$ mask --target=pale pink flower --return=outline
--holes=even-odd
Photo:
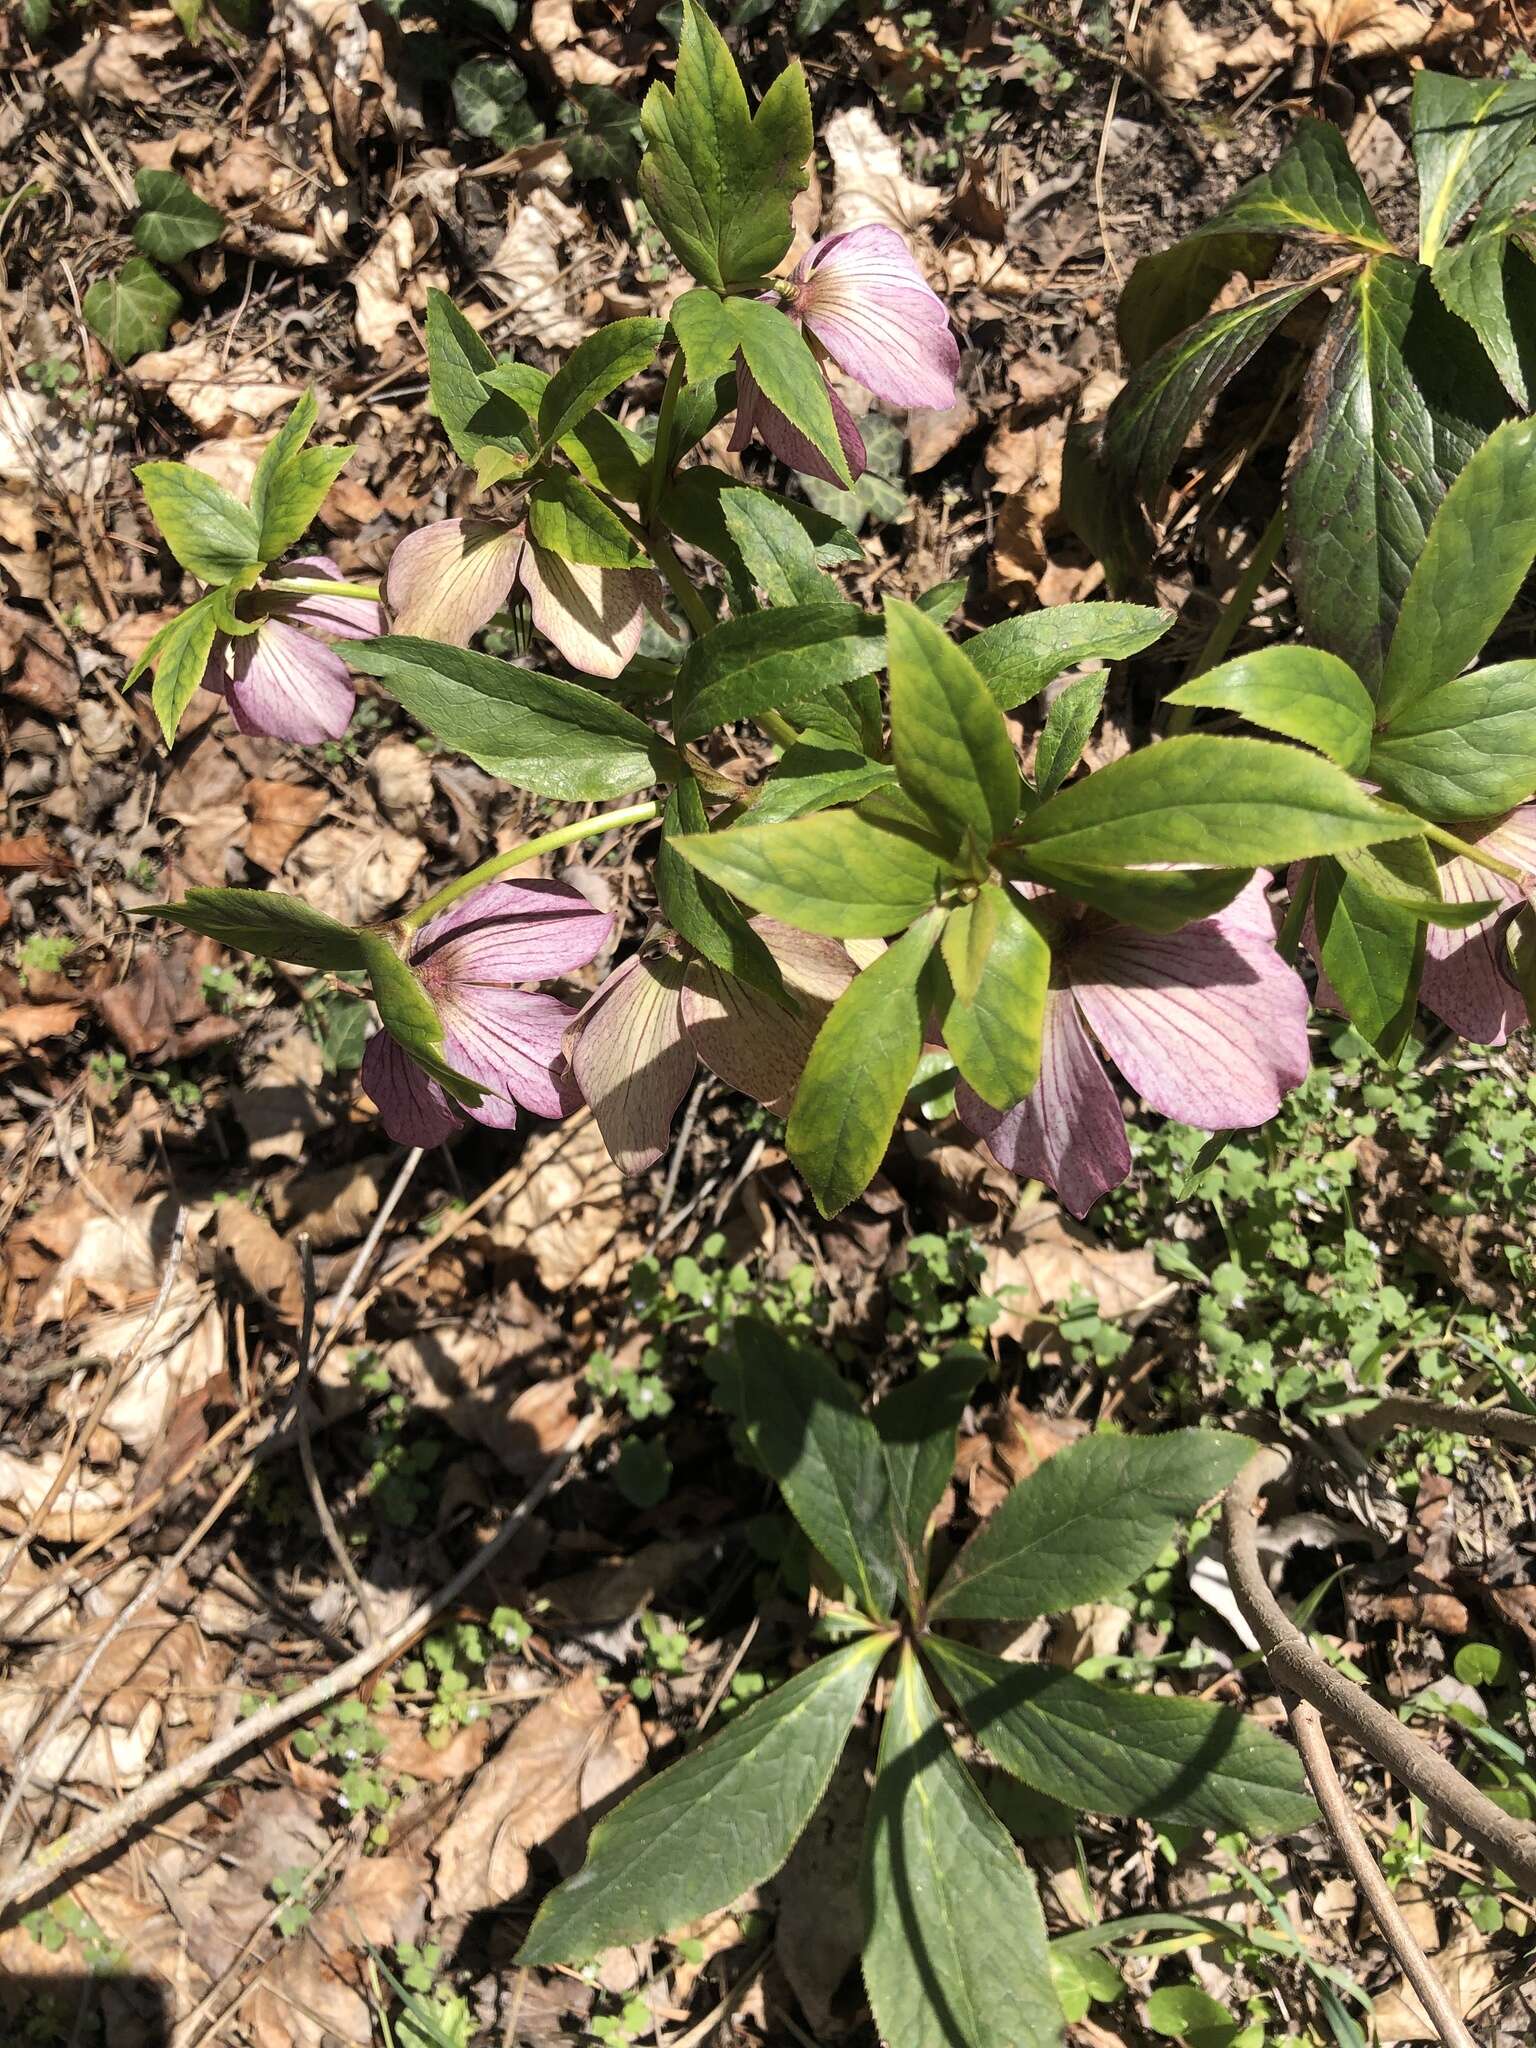
[[[401,541],[391,557],[386,583],[393,632],[464,646],[507,604],[519,586],[528,598],[534,625],[574,669],[605,678],[618,677],[638,649],[647,610],[671,632],[654,572],[570,562],[531,541],[522,525],[489,520],[449,519],[418,529]]]
[[[958,1114],[1009,1171],[1048,1183],[1077,1217],[1126,1177],[1132,1163],[1118,1092],[1105,1067],[1100,1048],[1150,1107],[1166,1117],[1210,1131],[1258,1126],[1276,1114],[1285,1096],[1308,1072],[1307,988],[1275,950],[1275,929],[1260,872],[1223,911],[1170,933],[1153,933],[1122,924],[1053,894],[1037,895],[1031,908],[1052,938],[1052,984],[1047,997],[1040,1079],[1028,1098],[1008,1111],[993,1110],[962,1082],[956,1094]]]
[[[673,937],[648,945],[618,967],[586,1005],[567,1033],[566,1050],[580,1094],[591,1106],[610,1154],[625,1173],[640,1173],[662,1156],[673,1118],[701,1059],[719,1078],[780,1114],[786,1113],[815,1036],[829,1009],[853,978],[854,964],[837,942],[790,928],[764,916],[750,923],[774,957],[788,993],[798,1006],[794,1011],[683,949]]]
[[[827,358],[880,399],[897,406],[946,410],[954,404],[959,353],[943,303],[928,285],[900,235],[884,224],[866,224],[815,242],[772,298],[805,330],[818,357]],[[794,422],[768,400],[741,358],[737,358],[738,411],[730,448],[739,453],[756,433],[775,456],[798,471],[834,483],[839,482],[829,462]],[[852,414],[829,383],[828,394],[849,473],[856,479],[867,465],[864,444]]]
[[[466,1118],[500,1130],[514,1127],[519,1107],[553,1119],[568,1113],[578,1102],[562,1050],[562,1035],[578,1012],[573,1005],[523,985],[564,975],[590,962],[608,939],[614,921],[567,884],[550,880],[490,881],[422,927],[410,947],[409,964],[439,1014],[444,1062],[488,1091],[474,1109],[456,1103],[385,1029],[374,1035],[365,1051],[360,1075],[390,1137],[401,1144],[431,1147],[462,1129]]]
[[[201,686],[226,698],[236,727],[248,734],[310,744],[341,738],[350,720],[357,693],[345,660],[324,642],[333,638],[372,638],[382,631],[382,609],[376,600],[267,590],[258,587],[235,600],[242,619],[258,622],[254,633],[235,636],[218,633],[212,645]],[[285,565],[283,576],[341,581],[340,568],[326,556],[309,556]]]

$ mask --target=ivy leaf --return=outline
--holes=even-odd
[[[939,936],[940,913],[930,912],[859,973],[828,1014],[813,1045],[787,1122],[786,1149],[812,1192],[822,1216],[833,1216],[864,1190],[881,1165],[922,1049],[925,1006],[921,993],[928,961]]]
[[[605,180],[627,188],[633,185],[639,165],[640,108],[605,86],[579,87],[570,88],[558,111],[562,127],[561,141],[575,177],[582,182]]]
[[[652,1939],[729,1904],[779,1871],[820,1802],[890,1639],[884,1635],[862,1639],[808,1667],[731,1721],[727,1727],[629,1796],[593,1830],[584,1867],[546,1898],[517,1959],[525,1966],[583,1962],[613,1946]]]
[[[1412,910],[1378,895],[1339,861],[1325,860],[1317,865],[1310,911],[1315,939],[1315,956],[1351,1023],[1385,1061],[1394,1061],[1414,1020],[1425,946],[1425,925]],[[1428,855],[1423,842],[1404,841],[1401,846],[1418,845]]]
[[[1290,646],[1265,649],[1230,660],[1167,693],[1170,704],[1234,711],[1249,723],[1299,741],[1320,751],[1351,775],[1363,775],[1368,762],[1376,713],[1369,695],[1354,672],[1337,657],[1318,650]]]
[[[949,873],[943,855],[926,836],[847,810],[836,810],[771,825],[739,825],[706,836],[688,835],[672,841],[675,850],[714,881],[754,909],[801,929],[835,937],[878,937],[902,931],[935,903]]]
[[[676,731],[681,740],[697,740],[719,726],[755,716],[766,710],[790,712],[832,687],[877,672],[886,662],[886,642],[880,621],[862,608],[840,601],[758,611],[730,619],[690,645],[681,666]]]
[[[998,706],[966,656],[935,621],[911,604],[888,598],[885,613],[890,689],[893,758],[899,783],[951,846],[959,847],[969,833],[980,847],[989,848],[1012,824],[1020,801],[1020,778],[1014,748]]]
[[[494,355],[472,325],[441,290],[430,289],[427,298],[426,335],[432,409],[441,422],[456,455],[472,466],[483,449],[497,452],[520,470],[531,460],[535,438],[529,407],[487,381],[498,368]],[[537,389],[542,394],[544,379],[537,378]]]
[[[183,902],[153,907],[137,914],[161,916],[232,948],[306,967],[340,972],[359,971],[367,964],[358,932],[312,908],[305,900],[272,891],[214,888],[192,888]]]
[[[1118,1593],[1148,1569],[1173,1536],[1179,1522],[1226,1488],[1253,1450],[1249,1440],[1226,1432],[1193,1428],[1144,1439],[1097,1434],[1063,1449],[1016,1485],[955,1558],[929,1609],[932,1618],[1024,1620]]]
[[[1436,514],[1404,595],[1377,699],[1375,717],[1389,726],[1435,688],[1457,677],[1476,658],[1515,600],[1536,555],[1536,421],[1507,421],[1479,448],[1453,482]]]
[[[489,140],[504,152],[544,138],[545,129],[527,102],[527,83],[518,67],[505,59],[480,59],[461,64],[454,73],[451,85],[455,114],[460,126],[472,137]]]
[[[981,1352],[957,1348],[885,1395],[874,1409],[874,1425],[882,1447],[903,1587],[911,1605],[925,1591],[928,1525],[953,1476],[957,1433],[963,1414],[981,1380],[991,1370],[991,1361]]]
[[[950,915],[974,928],[983,905],[991,926],[983,959],[971,979],[974,992],[967,996],[956,986],[944,1017],[944,1040],[963,1077],[983,1100],[1001,1111],[1021,1101],[1034,1087],[1039,1074],[1045,1005],[1051,968],[1050,947],[1013,890],[988,883],[972,905]]]
[[[347,644],[351,664],[374,678],[436,738],[511,786],[567,801],[604,801],[676,777],[681,765],[673,749],[645,722],[609,699],[578,684],[548,677],[490,656],[405,635]]]
[[[1023,849],[1090,866],[1136,867],[1171,862],[1213,866],[1267,866],[1415,833],[1418,824],[1375,802],[1343,771],[1317,755],[1270,741],[1188,734],[1125,756],[1058,792],[1020,822],[1016,836]]]
[[[261,536],[254,514],[213,479],[180,462],[157,461],[136,465],[134,475],[143,490],[155,525],[178,563],[205,584],[222,585],[259,565]]]
[[[728,896],[674,850],[673,839],[686,834],[708,834],[709,823],[698,783],[687,774],[674,785],[664,813],[662,839],[655,861],[653,877],[661,910],[669,925],[694,949],[718,968],[784,1002],[783,981],[771,952]]]
[[[722,38],[696,0],[684,0],[679,57],[673,85],[653,84],[640,112],[647,148],[639,173],[640,195],[682,263],[700,283],[719,289],[756,280],[777,264],[792,242],[791,199],[807,186],[813,138],[809,97],[800,65],[792,64],[775,79],[753,116],[739,73]]]
[[[1536,137],[1536,80],[1470,79],[1423,70],[1414,78],[1411,107],[1412,143],[1420,189],[1420,262],[1433,267],[1455,227]]]
[[[552,468],[535,487],[527,499],[528,530],[538,545],[568,561],[614,568],[632,567],[643,558],[640,546],[616,513],[568,470]]]
[[[1237,1711],[1201,1701],[1147,1694],[1084,1679],[1071,1672],[1012,1662],[934,1635],[928,1651],[973,1732],[999,1764],[1026,1784],[1071,1806],[1103,1814],[1136,1815],[1179,1825],[1263,1835],[1305,1827],[1317,1816],[1295,1750]]]
[[[1379,257],[1367,262],[1335,306],[1309,378],[1288,491],[1288,553],[1306,637],[1346,660],[1374,692],[1412,569],[1422,553],[1432,519],[1447,489],[1506,410],[1502,392],[1473,335],[1442,306],[1426,271],[1397,257]]]
[[[1063,2019],[1053,1986],[1045,1928],[1032,1874],[951,1746],[935,1701],[911,1646],[904,1646],[886,1715],[865,1837],[864,1875],[867,1933],[863,1958],[864,1979],[881,2040],[907,2048],[1048,2048],[1062,2041]]]
[[[198,197],[184,178],[173,171],[141,169],[135,174],[135,192],[141,211],[134,223],[133,239],[146,256],[171,264],[218,240],[225,224],[221,213]]]
[[[89,329],[116,359],[127,364],[143,353],[165,347],[171,322],[181,310],[181,294],[145,257],[137,256],[128,259],[114,277],[96,279],[87,289],[82,300],[82,314]]]
[[[1003,710],[1012,710],[1033,698],[1060,674],[1092,657],[1108,662],[1133,656],[1163,636],[1175,621],[1171,611],[1124,603],[1087,602],[1061,605],[1007,619],[963,642],[963,650]]]
[[[556,442],[607,397],[654,361],[666,324],[649,316],[614,320],[583,340],[550,379],[539,404],[538,427],[542,442]]]
[[[672,325],[685,356],[690,381],[708,383],[732,368],[738,350],[766,398],[803,431],[826,458],[844,489],[853,487],[823,372],[798,326],[778,306],[753,297],[722,299],[716,292],[701,286],[682,296],[672,307]]]
[[[1536,791],[1536,661],[1515,661],[1457,677],[1426,690],[1396,715],[1372,747],[1370,772],[1388,796],[1423,816],[1445,821],[1477,819],[1510,810]]]

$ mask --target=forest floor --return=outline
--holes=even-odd
[[[571,812],[505,790],[366,693],[345,741],[310,751],[243,736],[202,696],[168,755],[127,669],[184,592],[132,482],[134,462],[175,455],[241,492],[285,408],[313,384],[323,437],[355,446],[320,525],[344,576],[378,575],[400,533],[468,502],[426,397],[424,294],[446,288],[496,346],[546,368],[605,319],[666,309],[681,282],[625,187],[640,96],[672,63],[668,8],[449,0],[438,9],[281,0],[235,33],[211,11],[29,1],[0,20],[0,882],[0,1781],[23,1790],[0,1820],[0,1874],[169,1764],[189,1769],[181,1803],[0,1927],[4,2038],[29,2044],[192,2044],[874,2042],[857,1966],[859,1755],[780,1881],[673,1940],[612,1951],[584,1972],[516,1968],[530,1915],[620,1790],[801,1661],[815,1590],[768,1486],[735,1459],[702,1362],[741,1308],[821,1341],[875,1391],[964,1340],[990,1352],[942,1516],[962,1532],[1051,1451],[1107,1418],[1131,1429],[1218,1415],[1297,1451],[1294,1486],[1270,1502],[1269,1562],[1322,1645],[1515,1806],[1536,1807],[1526,1692],[1536,1638],[1530,1479],[1515,1461],[1430,1434],[1363,1453],[1348,1426],[1377,1389],[1518,1393],[1529,1373],[1536,1098],[1523,1054],[1425,1043],[1404,1075],[1383,1077],[1335,1034],[1336,1067],[1186,1193],[1197,1138],[1140,1121],[1132,1182],[1080,1227],[963,1142],[938,1081],[863,1200],[823,1224],[784,1158],[781,1125],[708,1080],[688,1100],[669,1159],[626,1182],[585,1117],[410,1155],[389,1146],[356,1083],[369,1012],[345,980],[256,963],[133,914],[194,884],[278,885],[347,922],[376,918]],[[1121,379],[1113,308],[1133,263],[1213,212],[1311,110],[1336,122],[1389,222],[1413,215],[1404,108],[1418,64],[1482,74],[1528,62],[1531,6],[1397,0],[1082,1],[892,10],[739,7],[732,41],[753,90],[798,54],[817,106],[817,177],[795,210],[804,235],[876,217],[906,232],[951,311],[964,355],[953,411],[869,419],[854,592],[872,602],[964,578],[963,627],[1104,591],[1059,506],[1067,421],[1101,414]],[[1178,2031],[1152,1993],[1192,1985],[1262,2044],[1433,2038],[1320,1828],[1269,1844],[1101,1819],[1064,1836],[1018,1812],[1053,1932],[1148,1910],[1216,1917],[1125,1952],[1072,2039],[1106,2046]],[[1373,1765],[1346,1753],[1346,1779],[1414,1927],[1481,2042],[1529,2040],[1532,1919]],[[1118,753],[1208,636],[1265,520],[1265,456],[1239,469],[1270,394],[1241,386],[1175,473],[1155,583],[1177,626],[1109,697],[1095,759]],[[1126,1599],[1035,1625],[1035,1653],[1282,1716],[1215,1572],[1171,1556]],[[86,294],[133,259],[134,174],[175,168],[225,220],[220,239],[174,267],[179,304],[161,346],[118,363],[85,323]],[[209,1775],[203,1747],[408,1619],[551,1470],[559,1476],[493,1565],[362,1688]],[[593,841],[580,866],[633,945],[649,906],[634,849]],[[363,1614],[315,1516],[306,1458],[368,1600]],[[1290,599],[1274,576],[1255,607],[1256,640],[1286,631]],[[315,1337],[305,1348],[305,1241],[313,1251]]]

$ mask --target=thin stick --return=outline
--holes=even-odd
[[[1397,1430],[1412,1428],[1449,1429],[1465,1435],[1478,1435],[1536,1450],[1536,1417],[1510,1408],[1496,1406],[1485,1409],[1405,1395],[1391,1395],[1357,1418],[1350,1431],[1362,1443],[1373,1443]]]
[[[422,1147],[413,1147],[407,1153],[395,1181],[380,1207],[361,1246],[352,1261],[319,1343],[317,1362],[323,1362],[333,1343],[340,1334],[363,1274],[380,1241],[424,1154]]]
[[[1452,2005],[1446,1989],[1418,1943],[1366,1843],[1348,1797],[1338,1777],[1317,1710],[1301,1700],[1286,1701],[1292,1733],[1318,1803],[1362,1897],[1446,2048],[1477,2048],[1473,2037]]]
[[[565,1475],[591,1431],[596,1416],[588,1415],[581,1422],[502,1526],[445,1585],[424,1601],[387,1634],[306,1687],[271,1704],[171,1768],[162,1771],[93,1821],[62,1835],[17,1871],[0,1880],[0,1912],[30,1897],[115,1846],[142,1823],[187,1792],[206,1783],[226,1762],[264,1744],[284,1728],[319,1711],[401,1654],[419,1634],[430,1628],[507,1546],[517,1530]]]
[[[1357,1685],[1324,1661],[1311,1647],[1302,1631],[1285,1614],[1269,1589],[1259,1558],[1257,1543],[1259,1493],[1283,1475],[1289,1464],[1283,1453],[1262,1448],[1248,1462],[1227,1491],[1222,1512],[1226,1566],[1235,1599],[1256,1640],[1272,1679],[1342,1727],[1365,1751],[1478,1848],[1489,1863],[1509,1873],[1522,1890],[1536,1897],[1536,1829],[1507,1815],[1416,1734]]]
[[[302,1266],[303,1300],[295,1404],[300,1460],[310,1500],[325,1540],[357,1605],[367,1644],[372,1645],[379,1633],[377,1613],[337,1527],[320,1482],[313,1451],[311,1373],[315,1312],[315,1278],[311,1242],[307,1234],[300,1234],[299,1245]]]

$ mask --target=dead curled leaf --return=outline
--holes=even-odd
[[[1150,1250],[1120,1251],[1101,1244],[1086,1228],[1070,1219],[1054,1204],[1040,1203],[1023,1210],[990,1253],[984,1288],[1004,1304],[1004,1314],[990,1326],[993,1334],[1030,1344],[1055,1325],[1054,1311],[1076,1296],[1091,1296],[1104,1319],[1123,1321],[1131,1328],[1176,1291],[1175,1283],[1163,1281]]]
[[[626,1215],[624,1175],[610,1158],[590,1111],[585,1110],[533,1138],[524,1153],[525,1177],[491,1224],[492,1239],[500,1248],[532,1258],[541,1283],[555,1294],[575,1284],[599,1290],[609,1282],[619,1259],[613,1245]]]

